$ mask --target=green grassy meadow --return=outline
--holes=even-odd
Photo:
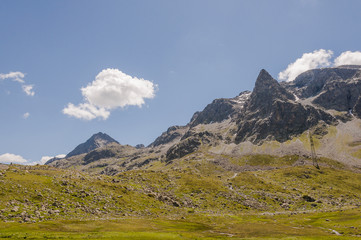
[[[138,218],[103,219],[91,220],[71,220],[49,221],[34,223],[25,223],[9,222],[0,224],[0,239],[358,239],[361,235],[361,213],[360,209],[352,209],[352,210],[328,212],[324,213],[302,213],[294,215],[285,214],[267,215],[234,215],[220,216],[198,215],[183,219],[174,219],[160,218],[156,219]],[[340,235],[336,235],[333,230],[337,231]]]
[[[126,171],[114,176],[96,175],[70,170],[63,170],[45,166],[29,166],[11,165],[0,170],[0,239],[229,239],[358,239],[361,235],[361,175],[358,171],[330,159],[320,159],[321,170],[314,168],[307,159],[301,162],[297,156],[277,157],[264,155],[235,158],[224,156],[208,156],[191,155],[170,163],[164,162],[156,162],[144,169]]]

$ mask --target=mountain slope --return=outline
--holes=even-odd
[[[244,213],[285,211],[291,213],[319,210],[325,211],[360,206],[361,202],[361,175],[357,171],[330,159],[320,158],[321,171],[313,167],[310,159],[297,156],[288,156],[280,157],[264,155],[251,155],[240,158],[231,158],[227,156],[212,154],[206,159],[194,152],[182,159],[176,159],[171,162],[159,162],[145,170],[132,170],[120,173],[115,176],[107,176],[91,175],[73,170],[63,170],[45,166],[31,166],[11,165],[6,169],[0,171],[0,207],[1,211],[0,220],[12,220],[29,222],[53,219],[75,219],[98,217],[145,216],[153,217],[162,216],[184,216],[196,214],[235,214]]]
[[[67,158],[77,155],[84,154],[82,153],[87,153],[97,148],[105,146],[110,143],[115,143],[119,144],[119,143],[108,135],[104,133],[98,132],[100,133],[95,134],[92,136],[85,142],[81,144],[80,144],[73,150],[66,155],[66,159]]]

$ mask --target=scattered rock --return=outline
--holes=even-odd
[[[303,195],[302,198],[307,202],[314,202],[317,201],[313,198],[307,195]]]
[[[19,210],[19,206],[14,206],[11,210],[11,212],[18,212]]]

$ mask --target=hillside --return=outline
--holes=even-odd
[[[198,233],[204,236],[216,236],[223,232],[237,237],[248,236],[243,228],[227,228],[222,225],[222,216],[233,216],[226,220],[230,226],[250,221],[249,216],[255,221],[275,215],[272,219],[282,219],[286,216],[295,216],[299,221],[290,224],[286,222],[280,223],[279,230],[272,229],[272,222],[266,225],[271,236],[281,236],[279,231],[290,236],[313,235],[332,236],[332,229],[347,236],[360,235],[361,222],[345,222],[340,225],[323,221],[320,225],[329,228],[321,228],[318,224],[308,228],[307,232],[291,230],[293,226],[302,229],[307,223],[302,220],[305,214],[311,217],[325,211],[324,219],[331,218],[333,211],[350,211],[358,216],[355,211],[361,204],[361,175],[357,169],[351,169],[333,160],[327,159],[320,159],[321,171],[314,168],[311,160],[294,156],[288,156],[282,158],[264,155],[245,156],[241,158],[233,158],[217,155],[208,155],[206,159],[195,153],[183,159],[178,159],[171,162],[158,162],[145,170],[131,170],[114,176],[92,175],[71,170],[63,170],[45,166],[31,166],[11,165],[0,173],[0,197],[1,221],[6,222],[21,222],[31,223],[44,222],[43,227],[50,221],[56,221],[54,228],[64,220],[71,220],[69,228],[81,220],[98,220],[100,225],[103,219],[129,219],[130,223],[136,219],[144,219],[145,229],[151,229],[150,224],[159,221],[177,220],[189,224],[201,224],[206,227]],[[253,236],[263,236],[255,225],[251,231],[256,231]],[[5,230],[0,229],[0,237],[8,236]],[[187,229],[189,234],[197,230]]]

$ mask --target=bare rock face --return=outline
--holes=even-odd
[[[361,94],[361,66],[353,65],[348,65],[332,68],[315,69],[307,71],[301,74],[292,82],[284,84],[287,89],[295,93],[300,98],[306,99],[314,96],[313,103],[326,109],[333,109],[339,111],[349,111],[355,105],[359,95]]]
[[[101,159],[115,157],[116,155],[117,154],[113,151],[109,149],[102,149],[98,151],[92,151],[85,155],[83,162],[83,165],[85,165],[98,160]]]
[[[258,111],[267,115],[270,110],[274,100],[278,99],[278,100],[282,101],[295,100],[295,96],[289,92],[283,87],[274,79],[272,77],[266,70],[262,69],[256,81],[255,86],[250,97],[250,99],[246,106],[247,111],[251,111],[255,112]]]
[[[173,159],[180,158],[188,154],[195,152],[201,145],[205,144],[209,144],[218,140],[220,140],[220,137],[214,134],[207,131],[201,132],[195,132],[189,131],[188,130],[187,135],[184,136],[180,142],[176,144],[169,148],[166,154],[166,157],[168,161]]]
[[[204,110],[200,112],[196,112],[193,116],[189,124],[190,128],[200,124],[207,124],[217,122],[221,122],[229,118],[234,118],[239,114],[242,109],[244,104],[250,95],[250,91],[243,91],[238,97],[226,99],[228,98],[215,99],[212,103],[207,105]]]
[[[275,140],[283,142],[291,138],[292,136],[300,134],[311,127],[317,125],[321,120],[329,124],[336,124],[336,119],[331,115],[321,110],[308,105],[305,106],[300,103],[294,101],[295,97],[283,87],[264,70],[262,70],[258,77],[253,91],[248,102],[246,103],[244,112],[240,116],[236,138],[236,142],[249,141],[254,143],[258,143],[263,140]]]
[[[233,109],[233,105],[230,99],[215,99],[211,104],[207,105],[205,109],[201,112],[197,112],[193,118],[192,116],[192,120],[190,124],[191,126],[195,126],[199,124],[208,124],[214,122],[220,122],[229,117],[234,112]]]
[[[141,149],[145,148],[144,144],[138,144],[134,147],[137,149]]]
[[[353,109],[353,114],[359,118],[361,118],[361,94],[357,101]]]
[[[84,143],[83,143],[79,145],[73,150],[69,153],[67,154],[65,158],[68,158],[73,156],[78,155],[85,153],[88,153],[97,148],[105,146],[109,144],[110,143],[115,143],[119,144],[119,143],[108,135],[104,133],[98,132],[100,133],[95,134]]]
[[[163,132],[159,137],[155,139],[156,140],[147,147],[155,147],[161,145],[167,144],[175,140],[180,139],[183,135],[185,131],[186,127],[176,126],[171,126],[173,127],[169,127],[166,132]]]

